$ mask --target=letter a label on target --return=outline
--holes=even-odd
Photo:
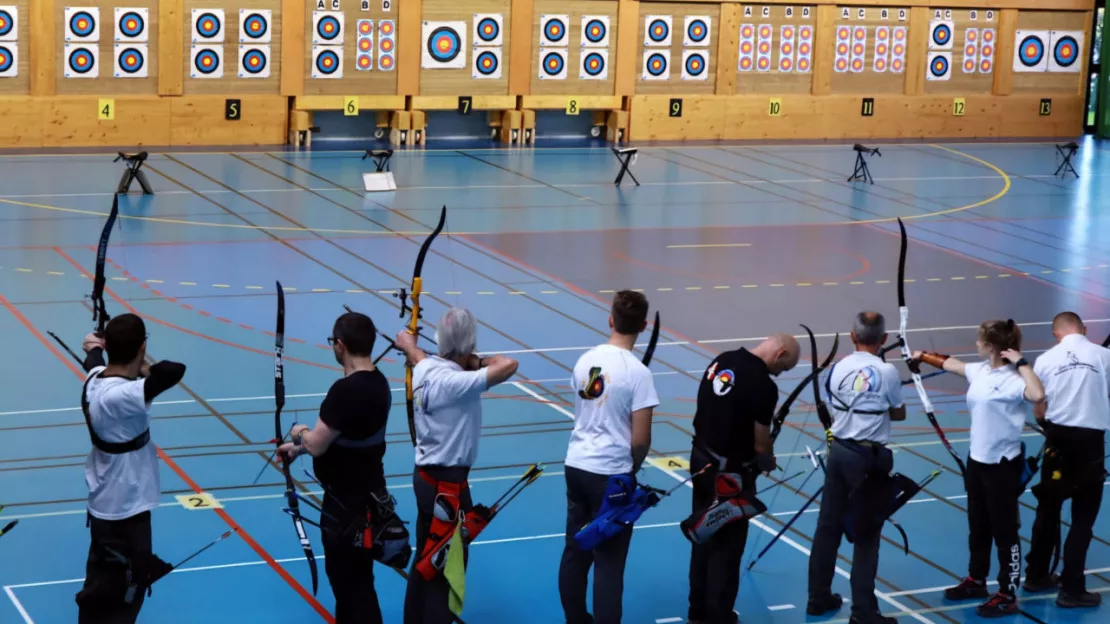
[[[422,25],[422,45],[421,67],[425,69],[465,69],[467,65],[467,40],[468,26],[465,21],[425,21]]]

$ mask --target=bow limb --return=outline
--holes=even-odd
[[[280,448],[284,436],[281,420],[281,413],[284,406],[285,398],[283,363],[285,306],[283,289],[281,283],[277,281],[277,315],[275,335],[275,415],[274,420],[276,446]],[[301,518],[299,503],[295,489],[295,483],[292,478],[289,463],[285,457],[281,457],[282,470],[286,486],[285,495],[288,509],[293,520],[293,524],[310,570],[313,596],[316,596],[318,585],[318,572],[315,557]]]
[[[826,359],[799,383],[780,406],[772,420],[771,440],[776,440],[789,413],[790,408],[799,395],[811,382],[815,384],[818,375],[828,367],[837,354],[839,342],[839,334],[834,335],[834,340],[831,350]],[[816,351],[815,346],[811,349],[814,363],[816,361]]]
[[[810,376],[814,397],[814,404],[819,421],[824,428],[827,442],[831,443],[833,437],[831,432],[832,422],[827,406],[824,402],[820,393],[818,379],[820,373],[823,367],[818,367],[818,354],[815,336],[808,326],[802,324],[801,326],[807,332],[811,353],[811,363],[812,371]],[[836,349],[834,345],[833,354]]]
[[[658,312],[655,313],[654,325],[650,339],[642,360],[643,366],[649,366],[653,356],[659,337],[661,324],[660,323],[660,316]]]
[[[403,291],[401,295],[402,318],[407,308],[410,313],[409,321],[406,329],[412,336],[418,336],[420,332],[419,324],[421,317],[420,297],[422,293],[422,267],[433,240],[441,233],[445,225],[446,217],[446,207],[444,204],[437,226],[425,240],[421,246],[415,263],[409,296],[411,301],[411,306],[406,306]],[[406,410],[411,441],[415,447],[416,441],[413,379],[413,370],[412,365],[406,358],[405,367]]]
[[[955,451],[935,417],[933,406],[927,394],[921,377],[919,362],[914,361],[912,357],[912,351],[908,345],[907,334],[909,312],[905,296],[905,271],[908,247],[908,238],[904,224],[899,217],[898,222],[900,230],[901,239],[897,286],[900,321],[899,328],[899,339],[898,343],[904,363],[910,371],[912,380],[923,410],[942,443],[956,463],[963,477],[966,472],[966,467],[960,455]]]
[[[118,195],[114,195],[112,209],[102,229],[98,245],[93,283],[93,289],[90,297],[93,308],[93,321],[97,323],[96,330],[99,335],[103,335],[106,324],[111,318],[107,313],[103,295],[106,284],[105,269],[107,250],[112,229],[118,218],[119,207]]]

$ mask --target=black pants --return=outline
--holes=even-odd
[[[731,624],[737,620],[733,611],[739,590],[742,560],[749,528],[749,520],[742,520],[723,527],[706,543],[692,545],[689,573],[689,604],[688,619],[701,621],[707,624]],[[693,479],[692,511],[697,512],[706,508],[714,502],[717,470],[711,469]],[[690,473],[696,473],[708,464],[715,463],[712,457],[695,446],[691,451],[690,462]],[[744,475],[743,490],[753,489],[755,478]],[[726,471],[734,471],[735,467],[726,465]]]
[[[592,551],[581,551],[574,540],[574,535],[594,518],[600,509],[609,476],[591,473],[568,466],[564,470],[567,490],[567,519],[565,545],[559,572],[559,590],[567,624],[620,624],[622,616],[623,582],[624,569],[632,534],[631,528],[609,539]],[[587,612],[587,597],[588,577],[591,566],[594,566],[593,617]]]
[[[449,586],[445,577],[441,574],[426,582],[415,567],[422,551],[432,522],[436,488],[418,473],[422,469],[430,478],[455,483],[466,483],[469,472],[469,467],[443,467],[423,466],[414,471],[413,482],[418,511],[416,526],[416,537],[412,568],[410,567],[405,597],[404,624],[447,624],[455,621],[455,616],[449,609]],[[462,488],[460,496],[460,505],[464,513],[470,511],[472,507],[469,486]],[[464,562],[469,549],[464,544]]]
[[[374,560],[370,550],[353,546],[351,541],[353,537],[344,533],[355,519],[360,509],[364,511],[367,501],[362,497],[348,494],[334,495],[327,491],[324,496],[322,507],[325,513],[321,515],[322,532],[321,539],[325,555],[325,570],[336,602],[335,613],[336,624],[382,624],[383,620],[374,583]]]
[[[1086,557],[1093,533],[1093,527],[1100,509],[1104,487],[1104,431],[1061,426],[1046,423],[1045,430],[1048,440],[1059,452],[1067,471],[1076,479],[1075,488],[1071,493],[1071,526],[1062,550],[1063,566],[1061,581],[1063,590],[1069,593],[1081,593],[1086,590],[1084,572]],[[1066,496],[1039,496],[1036,517],[1032,531],[1032,542],[1027,559],[1027,573],[1030,578],[1039,578],[1048,574],[1053,551],[1060,538],[1061,510]],[[1042,470],[1042,482],[1047,478]],[[1051,468],[1045,465],[1045,472]]]
[[[969,542],[969,578],[985,582],[990,570],[990,559],[992,540],[997,550],[997,557],[1000,568],[997,579],[1001,592],[1015,596],[1021,577],[1021,543],[1019,537],[1020,518],[1018,500],[1021,490],[1021,476],[1024,457],[1019,455],[1010,460],[1004,460],[997,464],[985,464],[969,458],[967,463],[966,484],[968,500]]]
[[[125,599],[128,582],[128,560],[135,560],[152,554],[152,538],[151,515],[149,511],[122,520],[112,521],[98,519],[89,515],[88,520],[91,538],[83,587],[76,597],[79,607],[79,624],[122,624],[135,622],[146,597],[145,591],[135,591],[131,602],[127,603]]]
[[[868,458],[835,440],[830,446],[826,468],[826,477],[821,499],[818,521],[809,561],[808,590],[810,600],[819,600],[830,597],[838,550],[844,531],[844,522],[852,492],[862,485],[873,465]],[[874,593],[879,557],[881,526],[879,530],[855,536],[850,582],[852,591],[851,612],[858,617],[866,617],[878,612],[878,603]]]

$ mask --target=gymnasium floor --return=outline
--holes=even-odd
[[[491,502],[533,462],[548,471],[492,524],[472,549],[464,622],[552,624],[562,621],[556,581],[565,513],[562,465],[573,413],[568,371],[583,350],[605,340],[608,301],[617,288],[641,288],[662,316],[663,334],[652,367],[662,401],[653,431],[654,462],[641,476],[655,486],[672,488],[687,473],[666,458],[687,456],[697,380],[712,355],[806,323],[817,333],[821,359],[859,309],[879,309],[896,329],[897,216],[905,219],[911,242],[906,280],[911,345],[969,356],[981,320],[1011,317],[1022,323],[1031,357],[1051,346],[1050,318],[1065,308],[1082,314],[1098,342],[1110,331],[1110,237],[1102,183],[1110,164],[1099,144],[1087,142],[1076,160],[1082,178],[1055,179],[1052,144],[887,145],[871,163],[875,186],[845,184],[854,155],[846,145],[644,147],[633,170],[644,186],[612,186],[618,163],[605,148],[430,150],[395,154],[396,193],[364,195],[360,175],[367,165],[356,152],[153,153],[146,169],[158,194],[125,197],[108,252],[109,312],[136,311],[148,321],[150,355],[188,363],[185,383],[157,401],[153,439],[163,451],[163,505],[154,513],[155,551],[174,563],[235,525],[242,529],[159,583],[143,609],[142,622],[313,622],[330,619],[333,602],[322,566],[318,598],[310,596],[308,569],[283,508],[281,472],[267,468],[257,486],[250,483],[273,448],[273,339],[276,279],[287,288],[285,426],[313,422],[322,396],[339,373],[324,341],[344,303],[367,313],[389,334],[401,329],[392,291],[409,283],[418,246],[448,204],[448,230],[433,245],[424,268],[428,327],[451,305],[469,306],[481,320],[480,349],[518,356],[521,376],[487,395],[484,406],[484,435],[471,483],[476,501]],[[90,443],[78,407],[77,366],[45,336],[52,330],[76,347],[92,326],[87,301],[98,236],[122,167],[108,155],[24,155],[0,156],[0,322],[5,350],[0,398],[0,521],[21,520],[0,542],[0,622],[73,623],[86,552],[84,461]],[[906,557],[893,530],[883,545],[878,588],[883,612],[919,622],[975,622],[974,603],[946,604],[939,590],[966,574],[966,504],[958,474],[907,389],[912,417],[897,429],[897,470],[918,479],[939,468],[943,475],[897,516],[909,534],[912,552]],[[689,490],[681,487],[637,525],[625,581],[625,623],[682,622],[686,612],[688,545],[676,526],[689,509]],[[738,607],[743,623],[845,622],[847,607],[832,619],[806,618],[806,563],[816,516],[811,509],[743,580]],[[393,356],[383,366],[395,389],[386,470],[403,518],[414,518],[401,363]],[[745,564],[820,484],[799,478],[762,496],[771,511],[753,523]],[[820,448],[808,390],[796,405],[776,448],[787,475],[810,468],[805,446]],[[961,453],[968,448],[963,384],[947,376],[926,381],[941,423]],[[1110,514],[1103,512],[1088,559],[1091,591],[1110,590]],[[1024,599],[1026,612],[1046,622],[1105,622],[1110,606],[1084,613],[1057,609],[1051,595]],[[377,583],[386,622],[401,622],[404,586],[400,575],[379,566]],[[778,380],[783,397],[809,370],[808,348],[800,366]],[[194,509],[196,488],[216,498],[222,510]],[[1035,500],[1022,498],[1023,536],[1028,536]],[[843,546],[840,570],[849,570],[851,549]],[[318,531],[309,530],[316,554],[322,555]],[[834,589],[849,595],[843,571]],[[1042,442],[1030,431],[1026,441],[1034,451]],[[842,335],[840,357],[851,349]]]

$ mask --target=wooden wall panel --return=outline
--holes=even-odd
[[[614,33],[616,44],[610,47],[610,64],[616,69],[615,94],[623,97],[635,94],[636,82],[641,70],[638,51],[642,45],[642,40],[637,39],[638,31],[635,27],[617,29]],[[641,2],[634,0],[619,0],[617,21],[622,24],[635,24],[639,22]]]
[[[176,146],[209,145],[277,145],[285,143],[288,108],[288,98],[269,95],[248,95],[240,97],[243,117],[237,121],[228,121],[224,119],[225,96],[202,95],[198,96],[188,96],[171,100],[170,144]]]
[[[836,9],[836,19],[833,32],[828,35],[827,41],[835,48],[840,42],[836,41],[836,28],[846,25],[854,29],[865,28],[866,34],[862,71],[840,71],[834,66],[831,81],[832,94],[856,93],[870,95],[900,93],[905,90],[905,69],[901,72],[894,72],[888,67],[887,71],[879,72],[874,69],[876,38],[876,28],[883,26],[890,27],[909,26],[910,9],[906,7],[851,7],[841,6]],[[907,58],[911,51],[907,45]]]
[[[184,15],[184,0],[159,0],[159,37],[160,43],[157,53],[159,58],[158,91],[160,95],[178,96],[184,94],[184,74],[177,70],[186,63],[182,43],[185,37],[182,26]]]
[[[504,48],[506,59],[515,59],[515,62],[507,64],[505,68],[509,76],[508,88],[510,93],[520,95],[526,95],[530,93],[531,77],[531,69],[534,63],[533,52],[536,46],[532,36],[533,10],[533,0],[511,0],[511,19],[507,22],[512,43]]]
[[[775,6],[766,4],[742,4],[741,25],[753,25],[758,33],[759,27],[766,24],[771,26],[773,40],[770,51],[771,58],[770,69],[761,72],[758,67],[739,71],[735,93],[741,94],[784,93],[810,93],[813,87],[814,73],[813,63],[817,50],[822,44],[816,31],[817,23],[817,7],[806,5]],[[814,34],[810,41],[809,65],[803,73],[796,64],[799,33],[802,27],[809,28]],[[780,61],[782,56],[781,41],[784,26],[793,29],[795,44],[789,71],[780,71]]]
[[[1040,11],[1020,11],[1018,15],[1017,30],[1047,30],[1084,31],[1084,39],[1080,53],[1080,59],[1087,59],[1092,43],[1090,33],[1086,32],[1088,28],[1088,15],[1083,13]],[[1013,72],[1013,93],[1076,93],[1080,91],[1080,84],[1086,82],[1081,63],[1079,72]],[[999,62],[1013,63],[1013,56],[1006,59],[999,59]],[[1052,55],[1052,49],[1046,49],[1046,55]]]
[[[371,71],[359,71],[355,70],[357,27],[358,19],[369,19],[375,21],[375,46],[378,42],[377,24],[382,19],[398,21],[405,0],[393,0],[389,11],[384,11],[382,1],[369,1],[369,10],[363,11],[358,2],[344,2],[341,6],[344,14],[343,79],[312,79],[313,55],[313,15],[316,6],[315,2],[304,2],[304,37],[305,45],[303,78],[305,95],[392,95],[397,93],[398,75],[402,67],[412,68],[412,64],[402,65],[400,46],[403,37],[399,22],[395,39],[398,44],[396,56],[397,62],[393,71],[380,71],[377,66],[377,51],[375,50],[375,68]],[[415,67],[420,67],[418,58]]]
[[[461,53],[466,59],[466,67],[459,69],[420,69],[420,95],[507,95],[511,65],[510,59],[511,41],[511,11],[510,0],[471,0],[465,3],[454,0],[423,0],[423,21],[461,21],[467,24],[467,44]],[[502,18],[501,75],[498,79],[473,79],[473,66],[476,61],[475,36],[475,14],[500,14]]]
[[[280,93],[281,82],[282,40],[282,0],[185,0],[182,21],[182,76],[185,94],[191,95],[214,94],[264,94],[275,95]],[[225,42],[223,46],[223,77],[214,79],[191,78],[192,49],[193,45],[191,38],[193,9],[223,8],[225,12]],[[241,9],[267,9],[272,11],[270,51],[269,55],[270,73],[269,78],[239,78],[239,34]]]
[[[30,33],[33,20],[28,0],[9,0],[3,4],[15,7],[17,13],[13,17],[17,22],[17,28],[14,32],[16,40],[0,42],[5,51],[1,56],[6,60],[11,54],[16,57],[15,66],[17,75],[10,77],[0,77],[0,95],[6,96],[15,95],[26,95],[30,93],[32,67],[30,61],[34,54]]]
[[[36,104],[36,99],[28,97],[18,96],[14,97],[4,96],[0,98],[0,116],[4,121],[0,126],[0,146],[7,147],[37,147],[42,146],[42,112]]]
[[[1093,10],[1095,0],[915,0],[911,5],[932,8],[983,8],[1037,10],[1083,11]],[[877,7],[891,6],[889,0],[851,0],[852,6]],[[682,0],[683,2],[693,4],[707,4],[740,3],[746,0]],[[809,4],[821,6],[833,6],[844,3],[843,0],[808,0]],[[764,4],[787,5],[796,4],[796,0],[764,0]],[[637,0],[647,5],[660,2],[671,2],[675,0]]]
[[[617,62],[617,44],[623,30],[617,20],[618,2],[614,0],[535,0],[533,11],[533,48],[531,74],[531,95],[610,95],[614,93]],[[579,78],[579,69],[583,59],[581,33],[583,16],[608,16],[610,25],[608,53],[608,71],[606,80],[583,80]],[[540,44],[540,25],[543,15],[569,15],[566,80],[540,79],[540,66],[545,52]]]
[[[55,91],[60,95],[94,94],[101,95],[144,95],[157,93],[159,65],[158,53],[159,45],[159,13],[158,0],[129,0],[125,3],[128,8],[148,8],[149,14],[147,51],[146,60],[148,73],[146,78],[114,78],[115,62],[115,30],[114,7],[121,6],[119,0],[84,0],[71,5],[99,8],[99,42],[95,44],[98,50],[98,78],[66,78],[64,74],[68,61],[65,51],[65,7],[71,2],[56,2],[54,6],[55,32],[55,50],[57,61],[55,68]]]
[[[636,93],[641,94],[670,93],[678,94],[693,93],[713,93],[716,89],[714,78],[716,72],[718,43],[720,26],[720,7],[711,5],[668,3],[642,6],[637,26],[638,36],[638,64]],[[684,28],[684,19],[688,16],[708,16],[712,21],[709,47],[689,48],[683,46]],[[648,20],[651,15],[672,16],[672,32],[670,48],[644,46]],[[709,78],[703,81],[693,80],[682,80],[683,51],[697,49],[706,53],[709,65],[706,71]],[[649,55],[656,52],[669,53],[669,80],[644,80],[643,75],[644,59]]]
[[[171,106],[173,99],[144,96],[123,96],[115,98],[115,119],[110,121],[98,121],[96,114],[98,98],[90,96],[58,96],[42,102],[42,133],[44,146],[162,146],[170,144]]]
[[[951,67],[948,80],[928,80],[924,82],[923,92],[927,94],[957,93],[962,94],[980,94],[993,92],[994,74],[999,64],[998,49],[1000,12],[992,9],[932,9],[930,13],[930,20],[944,20],[953,22],[953,45],[951,51]],[[993,58],[990,62],[990,70],[984,74],[978,62],[980,46],[990,46]],[[969,29],[974,29],[976,40],[968,42]],[[977,54],[972,60],[966,55],[969,45],[971,50]],[[971,68],[970,73],[965,66],[969,61]],[[984,31],[990,31],[989,42]]]

